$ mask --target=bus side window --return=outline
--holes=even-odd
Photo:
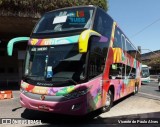
[[[110,79],[123,79],[124,78],[123,74],[124,70],[123,72],[124,69],[122,64],[120,63],[112,63],[114,64],[110,65],[109,78]]]
[[[95,20],[93,26],[93,30],[94,30],[102,35],[106,37],[110,40],[112,28],[113,23],[113,19],[109,16],[107,16],[105,12],[103,10],[99,9],[97,11]]]
[[[114,39],[113,48],[121,48],[122,49],[121,36],[120,30],[116,27],[115,32]]]
[[[91,37],[90,40],[90,44],[89,49],[90,53],[89,58],[89,62],[88,66],[89,70],[89,79],[99,75],[102,74],[104,69],[106,57],[109,43],[101,42],[100,41],[101,38],[99,37]]]
[[[127,75],[129,79],[135,79],[136,77],[136,69],[129,66],[126,66],[126,77]]]

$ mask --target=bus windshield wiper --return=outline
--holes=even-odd
[[[76,86],[78,83],[76,81],[70,78],[66,77],[52,77],[55,78],[60,78],[64,79],[62,78],[67,79],[66,81],[74,83]]]
[[[37,75],[29,75],[26,77],[40,77]]]
[[[78,84],[75,80],[68,78],[67,77],[67,81],[74,83],[76,86]]]
[[[38,80],[36,79],[42,79],[42,76],[34,75],[26,75],[22,77],[27,80],[36,80],[34,79]]]
[[[22,77],[27,79],[31,77],[39,77],[36,75],[25,75]]]

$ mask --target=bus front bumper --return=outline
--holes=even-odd
[[[64,101],[58,102],[49,101],[41,100],[32,99],[26,96],[22,93],[20,95],[20,102],[23,108],[24,107],[25,107],[29,109],[43,111],[57,113],[61,114],[76,115],[85,115],[87,112],[87,106],[86,95],[82,96],[78,98]]]
[[[150,78],[144,78],[146,79],[141,79],[141,82],[144,83],[150,83]]]

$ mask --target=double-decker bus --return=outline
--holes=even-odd
[[[142,64],[142,71],[141,82],[144,83],[149,83],[150,81],[150,76],[149,67],[146,65]]]
[[[100,108],[103,111],[107,111],[112,107],[113,102],[131,93],[137,93],[141,83],[141,78],[140,71],[141,73],[140,53],[120,29],[115,21],[103,10],[98,7],[92,6],[80,6],[78,7],[74,7],[55,10],[45,13],[36,25],[30,37],[21,37],[12,39],[8,44],[8,54],[12,56],[13,45],[18,42],[23,42],[28,40],[28,47],[26,54],[24,69],[24,75],[21,82],[20,104],[24,107],[30,109],[49,112],[53,112],[62,114],[79,115],[83,115]]]

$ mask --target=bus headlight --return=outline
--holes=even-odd
[[[75,91],[70,93],[64,96],[68,99],[72,99],[77,98],[86,94],[87,94],[88,90],[89,89],[84,89],[86,90]]]

